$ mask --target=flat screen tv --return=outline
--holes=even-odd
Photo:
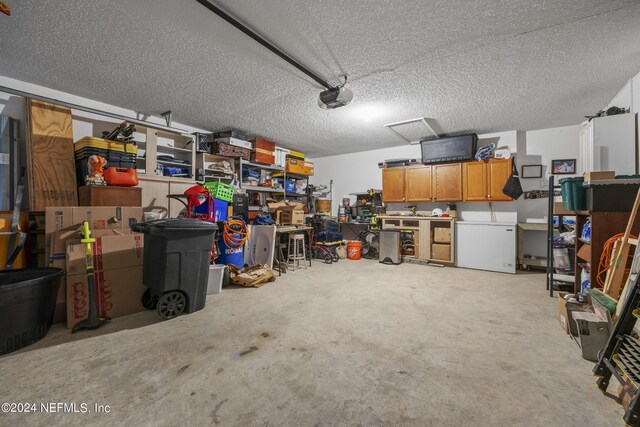
[[[454,162],[473,159],[476,151],[477,143],[477,133],[449,137],[445,137],[437,139],[421,141],[422,163],[426,164],[439,163]]]

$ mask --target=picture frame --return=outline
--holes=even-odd
[[[551,173],[555,175],[561,175],[576,174],[576,159],[556,159],[551,161]]]
[[[530,165],[521,165],[521,173],[520,178],[542,178],[543,169],[543,165],[539,164],[534,164]]]

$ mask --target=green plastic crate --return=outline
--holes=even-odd
[[[583,186],[584,178],[582,177],[574,177],[570,178],[566,178],[560,179],[560,183],[562,192],[563,204],[564,209],[573,211],[584,210],[586,209],[586,192]]]
[[[233,196],[235,192],[235,188],[233,186],[220,182],[207,182],[203,185],[209,192],[212,197],[228,202],[233,202]]]

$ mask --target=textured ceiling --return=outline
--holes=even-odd
[[[337,76],[347,72],[355,100],[345,108],[327,111],[317,108],[318,85],[198,4],[195,0],[88,1],[84,0],[26,0],[12,3],[12,17],[0,16],[0,74],[141,112],[173,111],[174,121],[212,130],[231,127],[264,136],[315,157],[405,144],[381,125],[423,116],[445,133],[538,129],[579,123],[584,115],[595,113],[640,69],[640,1],[608,0],[456,0],[446,1],[428,0],[294,0],[224,0],[216,3],[331,82],[337,84]]]

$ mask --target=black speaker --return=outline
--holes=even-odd
[[[248,196],[245,194],[234,194],[232,203],[233,211],[233,215],[242,217],[245,222],[248,222],[249,220],[248,216],[249,200]]]

